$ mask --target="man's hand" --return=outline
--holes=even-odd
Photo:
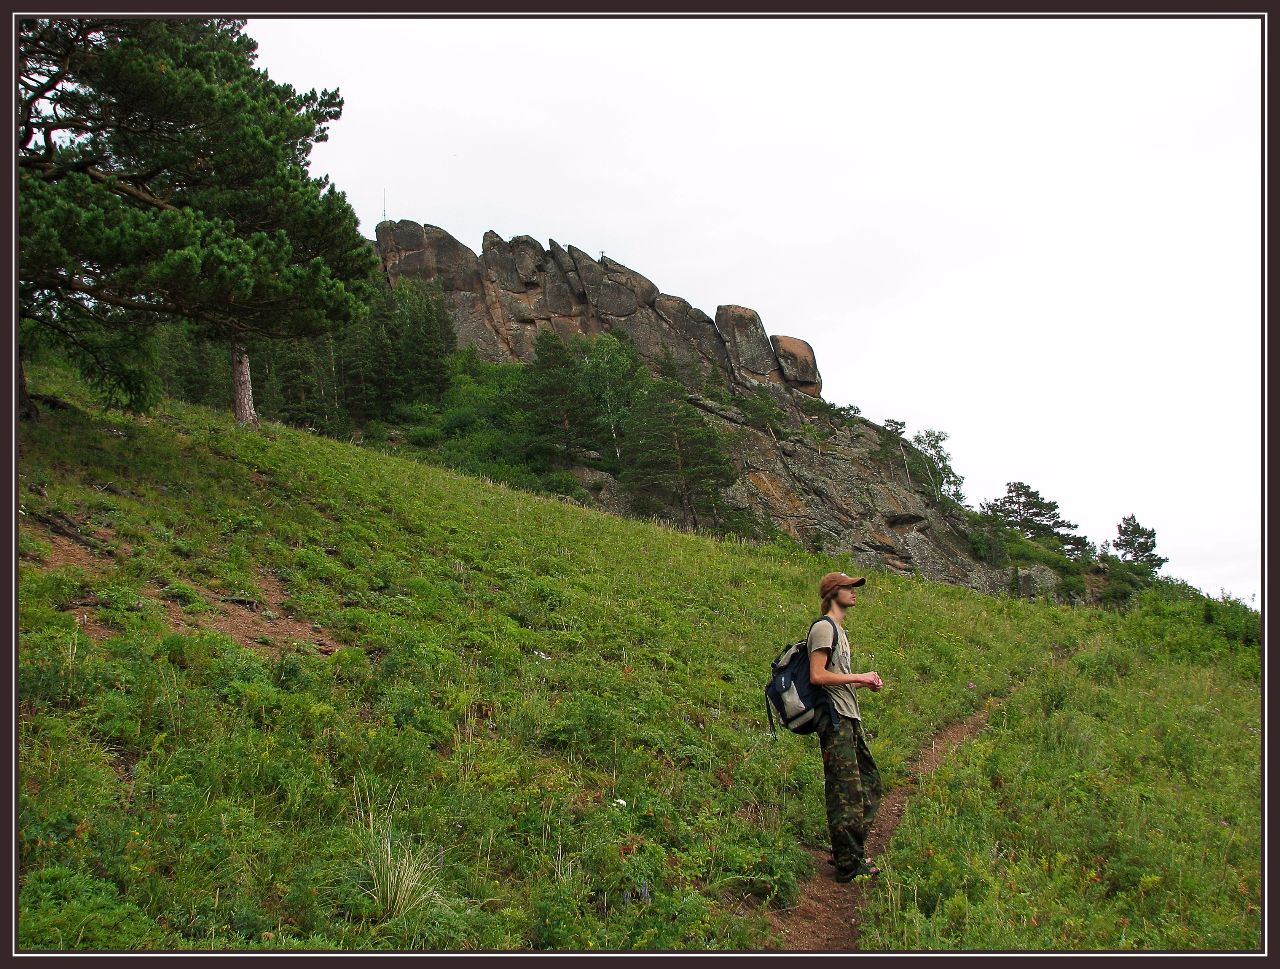
[[[878,692],[882,689],[883,683],[878,673],[873,671],[864,674],[866,685],[870,687],[873,691]]]

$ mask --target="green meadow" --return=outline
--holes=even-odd
[[[65,371],[30,367],[31,388],[71,402],[19,427],[19,949],[753,950],[770,945],[765,909],[794,903],[827,836],[816,739],[768,731],[762,689],[770,660],[815,618],[817,578],[852,562],[782,542],[752,545],[628,519],[274,424],[247,431],[220,412],[168,401],[144,418],[99,410]],[[1256,949],[1261,945],[1260,662],[1255,613],[1158,583],[1124,613],[1001,597],[874,570],[847,625],[862,668],[879,670],[886,689],[861,699],[873,750],[891,787],[934,731],[990,703],[990,726],[920,786],[892,843],[865,917],[864,949]],[[267,634],[241,642],[207,625],[227,597],[310,624],[327,644]],[[103,554],[68,563],[46,524],[71,521]]]

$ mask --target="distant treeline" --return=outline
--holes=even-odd
[[[312,429],[330,436],[347,436],[371,421],[390,421],[405,404],[439,401],[449,385],[446,358],[456,347],[455,332],[437,286],[403,278],[392,288],[375,289],[369,312],[357,321],[315,337],[246,341],[256,410],[261,417]],[[168,396],[225,410],[232,405],[232,359],[225,341],[207,338],[180,322],[160,329],[156,339],[156,368]]]
[[[729,436],[713,428],[687,400],[688,390],[672,377],[653,375],[627,340],[610,334],[566,342],[550,331],[538,335],[535,359],[528,364],[484,362],[472,348],[457,349],[455,332],[438,285],[401,277],[362,321],[317,337],[259,341],[248,345],[255,405],[260,416],[437,463],[531,491],[562,494],[584,500],[607,483],[609,474],[633,513],[672,519],[696,528],[761,537],[774,531],[755,516],[726,506],[721,492],[736,480]],[[157,337],[157,362],[168,396],[225,409],[232,401],[232,363],[225,342],[204,339],[183,325],[164,328]]]

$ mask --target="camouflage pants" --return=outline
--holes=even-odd
[[[827,811],[834,863],[838,869],[850,868],[864,857],[865,839],[879,807],[882,791],[880,775],[867,746],[860,721],[841,716],[833,711],[825,711],[819,715],[817,726],[823,760]]]

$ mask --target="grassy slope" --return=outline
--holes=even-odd
[[[868,916],[875,928],[863,941],[869,947],[899,949],[1083,949],[1248,950],[1261,945],[1261,885],[1260,698],[1257,682],[1230,669],[1152,657],[1149,642],[1089,648],[1035,679],[992,715],[987,731],[934,774],[912,803],[887,860],[888,875]]]
[[[850,563],[789,548],[731,544],[622,519],[275,426],[246,433],[223,415],[175,404],[146,420],[72,409],[21,429],[20,502],[29,512],[61,512],[103,528],[131,550],[93,572],[45,566],[49,548],[29,526],[20,535],[21,942],[33,946],[518,948],[754,948],[766,925],[745,898],[792,899],[810,864],[797,839],[822,845],[821,771],[813,738],[768,737],[760,688],[769,660],[812,619],[816,577]],[[863,700],[875,752],[891,785],[930,732],[1045,668],[1057,650],[1116,648],[1129,657],[1125,621],[1098,612],[984,597],[963,589],[875,572],[848,626],[865,667],[880,670],[887,689]],[[173,633],[153,587],[199,610],[197,591],[254,592],[267,572],[284,580],[290,609],[346,644],[331,657],[303,644],[286,644],[280,655],[239,646],[219,633]],[[354,798],[369,789],[393,858],[415,859],[432,890],[415,910],[399,914],[366,893],[372,848]],[[78,630],[67,604],[93,594],[114,636],[95,642]],[[34,387],[78,399],[79,390],[53,371],[33,372]],[[1257,754],[1243,749],[1237,772],[1256,788]]]

